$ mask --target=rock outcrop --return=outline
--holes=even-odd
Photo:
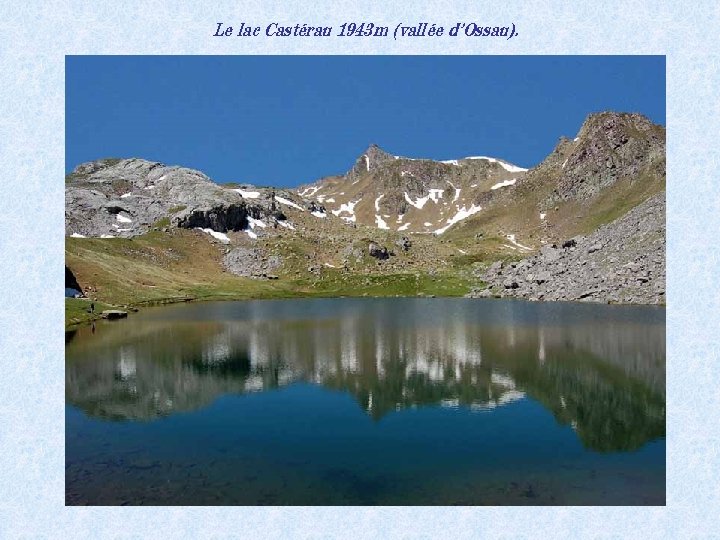
[[[271,279],[271,272],[275,270],[281,265],[282,261],[281,257],[274,255],[267,255],[262,249],[255,247],[237,247],[227,252],[223,259],[223,265],[229,272],[235,275],[247,277],[262,277]]]
[[[562,200],[577,200],[588,199],[623,178],[635,178],[656,167],[656,172],[664,176],[665,172],[665,129],[653,123],[643,115],[637,114],[604,112],[590,115],[581,128],[576,141],[563,140],[560,146],[566,147],[567,151],[560,151],[566,156],[561,166],[562,175],[549,204]]]
[[[66,235],[85,237],[130,237],[145,233],[157,224],[162,222],[188,228],[200,227],[222,232],[247,228],[247,216],[258,219],[278,211],[270,190],[248,187],[244,189],[233,189],[216,184],[201,172],[183,167],[169,166],[140,159],[106,159],[79,165],[66,179]]]
[[[546,245],[535,255],[518,262],[508,263],[496,262],[478,276],[487,282],[487,286],[473,290],[469,297],[512,297],[533,300],[576,300],[609,303],[665,304],[665,198],[663,193],[650,198],[621,217],[587,236],[579,236],[557,245]]]
[[[386,247],[378,245],[372,241],[369,245],[368,250],[370,256],[375,258],[379,260],[386,260],[390,257],[390,253]]]

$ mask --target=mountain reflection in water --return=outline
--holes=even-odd
[[[330,300],[233,302],[190,305],[148,310],[122,322],[98,324],[94,335],[85,327],[66,337],[66,400],[92,417],[115,420],[149,420],[206,407],[221,395],[268,391],[302,380],[350,393],[367,414],[377,420],[399,409],[428,406],[461,407],[483,414],[528,397],[542,404],[562,424],[571,426],[586,448],[601,451],[633,450],[665,434],[665,312],[660,308],[574,304],[534,304],[516,301],[450,299]]]

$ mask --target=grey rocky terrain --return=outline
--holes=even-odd
[[[66,235],[88,237],[132,237],[146,232],[163,219],[168,218],[167,224],[185,228],[208,228],[220,232],[244,230],[248,228],[248,217],[256,219],[269,218],[273,221],[285,219],[272,200],[273,190],[256,188],[246,185],[236,189],[224,187],[215,183],[202,173],[192,169],[138,159],[105,159],[82,164],[75,168],[66,180],[65,201]]]
[[[276,270],[281,265],[282,261],[281,257],[277,255],[268,255],[262,250],[255,247],[248,247],[240,246],[228,250],[223,259],[223,264],[228,271],[233,274],[238,276],[253,277],[264,277],[273,276],[272,272]]]
[[[542,246],[539,253],[518,262],[506,263],[496,262],[479,275],[488,285],[472,290],[469,297],[510,297],[534,300],[574,300],[615,303],[665,304],[665,194],[661,193],[652,197],[615,221],[601,227],[590,235],[574,237],[560,244]]]

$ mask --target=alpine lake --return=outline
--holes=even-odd
[[[450,298],[336,298],[194,303],[146,309],[118,322],[101,322],[66,333],[66,505],[665,505],[665,308],[659,307]]]

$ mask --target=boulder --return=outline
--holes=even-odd
[[[105,310],[100,313],[102,318],[106,319],[111,320],[126,318],[128,315],[127,311],[117,310]]]
[[[396,242],[396,245],[402,249],[404,251],[408,251],[412,245],[412,243],[409,238],[403,236],[403,237]]]
[[[368,249],[370,256],[377,258],[379,260],[385,260],[389,258],[389,253],[386,247],[377,244],[372,241],[369,245]]]

